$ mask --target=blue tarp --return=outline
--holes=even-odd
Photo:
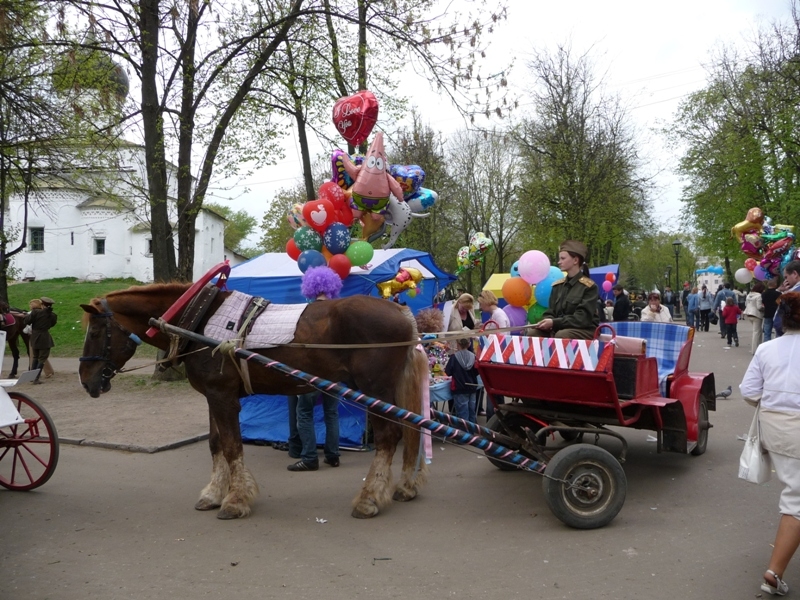
[[[243,441],[287,442],[288,438],[288,403],[286,395],[253,395],[241,399],[240,425]],[[366,421],[366,409],[340,401],[339,409],[340,447],[362,448]],[[319,445],[323,444],[325,437],[325,427],[322,407],[319,402],[314,408],[314,417],[316,436]]]

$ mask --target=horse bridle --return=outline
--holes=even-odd
[[[89,315],[91,319],[100,318],[105,319],[106,329],[104,352],[102,356],[81,356],[78,361],[82,362],[103,361],[105,365],[101,374],[102,383],[104,384],[111,380],[117,373],[121,372],[121,367],[117,367],[111,358],[111,346],[112,326],[116,326],[126,337],[126,349],[133,349],[132,356],[136,349],[142,342],[138,336],[124,328],[113,318],[113,314],[105,298],[98,299],[104,310],[104,312]]]

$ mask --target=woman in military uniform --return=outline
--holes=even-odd
[[[536,329],[532,331],[532,336],[580,339],[592,339],[599,322],[596,308],[599,296],[598,287],[589,276],[588,268],[585,263],[588,252],[587,247],[579,241],[567,240],[560,245],[558,267],[567,273],[567,277],[553,284],[548,308],[545,312],[541,321],[535,325]]]

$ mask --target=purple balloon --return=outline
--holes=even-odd
[[[771,278],[767,271],[764,270],[761,265],[757,265],[753,271],[753,275],[757,280],[762,281],[767,280],[765,279]]]
[[[527,322],[527,311],[523,308],[510,305],[507,305],[502,309],[508,317],[511,326],[516,327],[525,325]]]

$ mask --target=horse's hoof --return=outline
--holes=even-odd
[[[415,499],[417,495],[417,491],[413,489],[405,489],[397,488],[393,495],[393,500],[401,502],[407,502]]]
[[[220,503],[216,503],[210,500],[206,499],[200,499],[194,506],[195,509],[201,511],[206,511],[215,509],[220,507]]]
[[[222,509],[217,514],[217,519],[224,520],[230,520],[240,518],[239,511],[234,511]]]
[[[379,508],[372,500],[361,500],[354,508],[351,514],[353,518],[366,519],[377,516],[379,513]]]

